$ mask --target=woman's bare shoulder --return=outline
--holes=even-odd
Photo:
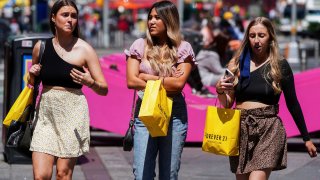
[[[76,43],[75,45],[75,49],[78,50],[79,50],[86,54],[89,53],[95,52],[92,46],[88,43],[82,39],[80,38],[78,38]]]
[[[80,38],[78,38],[76,43],[73,49],[73,54],[81,59],[89,60],[90,59],[98,59],[97,53],[96,52],[92,46],[88,43],[82,39]]]
[[[92,48],[92,46],[84,40],[80,38],[79,39],[78,37],[77,42],[76,44],[81,47],[84,48],[90,48],[88,47]]]

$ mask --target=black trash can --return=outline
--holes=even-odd
[[[51,37],[53,35],[45,34],[29,34],[31,35],[16,36],[12,36],[8,38],[5,44],[4,49],[4,86],[3,105],[3,119],[7,114],[13,104],[22,90],[26,86],[24,79],[28,70],[32,63],[32,52],[34,46],[38,40],[44,40]],[[31,164],[31,152],[26,150],[22,150],[17,148],[11,147],[6,147],[7,137],[7,128],[3,125],[2,134],[2,141],[4,148],[4,157],[6,161],[10,164],[16,163],[17,164]]]
[[[4,59],[3,58],[4,52],[4,45],[7,38],[11,32],[10,25],[8,21],[4,19],[1,19],[0,17],[0,60]]]

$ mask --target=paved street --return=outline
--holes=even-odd
[[[75,168],[74,177],[75,180],[129,180],[133,179],[132,170],[132,166],[133,156],[132,152],[126,152],[122,151],[121,142],[121,137],[117,135],[97,130],[91,130],[92,144],[89,154],[80,158],[78,163]],[[182,156],[181,171],[180,169],[179,179],[186,180],[230,180],[235,179],[234,175],[229,171],[228,157],[220,156],[207,153],[201,151],[201,144],[193,144],[189,143],[184,149]],[[318,157],[313,159],[309,158],[308,153],[301,151],[304,149],[301,138],[294,138],[289,140],[288,168],[284,170],[272,173],[270,180],[320,180],[320,158]],[[31,164],[14,164],[10,165],[5,162],[3,156],[0,155],[0,180],[28,180],[33,179]],[[1,115],[2,111],[3,92],[2,88],[3,76],[3,62],[0,65],[0,89]],[[118,49],[108,50],[100,50],[96,50],[99,56],[122,51]],[[319,137],[314,140],[320,150],[320,141]],[[3,143],[0,143],[0,154],[4,151]],[[311,59],[309,68],[316,61]],[[0,131],[2,131],[2,122],[0,126]]]
[[[133,159],[132,152],[124,152],[120,146],[119,147],[121,139],[104,132],[95,131],[91,134],[93,139],[99,139],[104,142],[93,142],[89,154],[80,158],[78,164],[75,168],[74,177],[75,180],[129,180],[133,179],[131,163],[132,164]],[[189,145],[183,150],[181,168],[179,178],[183,180],[228,180],[235,179],[233,174],[229,170],[228,158],[223,156],[219,156],[207,153],[201,151],[200,144],[195,145]],[[306,152],[299,152],[291,150],[288,155],[288,168],[284,170],[272,173],[270,180],[320,180],[320,158],[310,159]],[[24,180],[33,179],[32,172],[32,165],[29,164],[25,165],[12,164],[12,165],[5,163],[2,156],[0,156],[0,180]],[[0,151],[3,152],[3,147],[0,146]],[[318,148],[320,143],[317,139]],[[300,144],[297,148],[302,148]]]

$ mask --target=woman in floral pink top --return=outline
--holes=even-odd
[[[186,104],[182,91],[184,87],[191,70],[195,63],[194,54],[191,45],[187,42],[181,39],[179,25],[179,15],[176,7],[171,1],[161,1],[154,4],[149,11],[147,24],[148,26],[145,39],[137,39],[126,53],[127,57],[127,84],[128,88],[138,90],[138,99],[136,103],[135,122],[134,149],[134,155],[133,172],[136,180],[147,179],[154,179],[157,154],[159,154],[159,179],[177,179],[180,166],[181,155],[186,138],[188,125]],[[162,80],[162,84],[167,91],[167,94],[173,98],[173,104],[172,113],[167,136],[163,137],[151,137],[144,124],[137,117],[139,112],[143,95],[143,90],[145,89],[147,80],[158,80]]]

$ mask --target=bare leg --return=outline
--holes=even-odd
[[[38,152],[34,152],[33,151],[32,156],[33,172],[35,180],[51,180],[52,176],[53,168],[55,157],[51,155],[44,153]]]
[[[57,161],[57,170],[56,174],[57,180],[71,180],[75,164],[76,164],[77,158],[58,158]]]
[[[252,180],[268,180],[269,177],[271,173],[272,169],[268,168],[270,169],[264,169],[256,171],[251,172],[250,175],[249,179]]]

